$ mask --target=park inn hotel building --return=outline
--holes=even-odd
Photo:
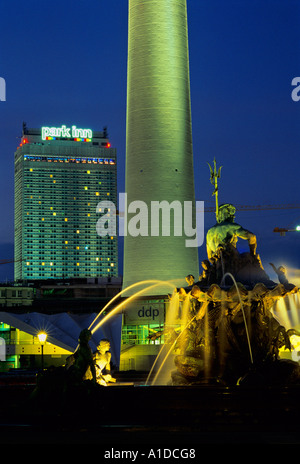
[[[24,123],[21,141],[15,153],[15,280],[58,279],[75,277],[118,277],[118,261],[117,236],[107,236],[101,237],[97,234],[96,225],[101,216],[98,206],[100,201],[109,200],[117,204],[117,185],[116,149],[111,147],[105,129],[101,132],[93,132],[89,129],[80,129],[75,126],[45,127],[38,129],[28,129]]]

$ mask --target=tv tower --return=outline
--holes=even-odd
[[[136,200],[144,202],[148,209],[148,234],[133,236],[128,233],[124,238],[124,264],[123,289],[136,282],[151,279],[172,280],[177,286],[186,286],[185,276],[192,273],[197,281],[199,276],[198,255],[198,247],[187,247],[184,231],[180,237],[174,231],[171,219],[170,236],[151,236],[151,202],[168,202],[179,201],[183,207],[186,201],[193,202],[194,228],[196,214],[195,201],[191,115],[188,42],[187,13],[186,0],[129,0],[127,92],[126,165],[126,183],[127,205]],[[148,295],[161,295],[172,292],[169,286],[159,286],[150,290]],[[123,295],[127,296],[133,294],[137,289],[132,289]],[[128,213],[127,221],[131,220]]]

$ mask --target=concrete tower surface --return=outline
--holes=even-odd
[[[187,13],[186,0],[129,0],[128,46],[127,107],[126,151],[126,182],[127,208],[131,204],[127,217],[127,225],[133,217],[140,219],[141,233],[135,236],[128,231],[124,238],[124,266],[123,289],[136,282],[151,279],[172,280],[177,285],[186,285],[185,276],[192,273],[198,280],[198,247],[186,247],[186,239],[182,220],[182,234],[176,229],[174,234],[174,224],[172,220],[172,210],[166,209],[160,219],[160,225],[171,216],[170,236],[163,235],[161,228],[157,237],[151,228],[155,219],[151,215],[151,202],[168,202],[168,206],[174,201],[180,202],[184,214],[184,202],[193,202],[193,225],[195,228],[195,200],[189,70]],[[172,291],[169,286],[164,285],[149,290],[148,295],[162,295]],[[138,200],[147,204],[147,211],[136,209],[133,202]],[[133,289],[123,294],[128,297],[138,289]],[[144,231],[148,220],[148,230]]]

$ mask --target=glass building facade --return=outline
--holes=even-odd
[[[24,125],[21,142],[15,153],[15,280],[80,277],[118,277],[118,260],[117,237],[108,235],[101,237],[97,234],[96,225],[100,217],[99,201],[109,200],[117,205],[117,168],[116,149],[111,147],[106,132],[94,132],[72,126],[72,131],[64,126],[57,128],[28,129]]]

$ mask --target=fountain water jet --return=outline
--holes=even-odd
[[[174,321],[178,315],[179,309],[179,295],[175,288],[169,299],[169,303],[168,308],[166,312],[165,322],[165,326],[164,335],[171,327],[172,329],[174,325]],[[150,370],[146,381],[146,385],[148,385],[150,381],[152,375],[157,365],[162,366],[166,358],[166,356],[163,357],[163,361],[161,362],[162,357],[166,347],[166,343],[163,343],[160,349]],[[176,336],[174,343],[175,344],[177,337]],[[152,384],[153,386],[154,382],[153,380]],[[168,352],[167,355],[168,357]],[[156,375],[155,378],[156,380]]]
[[[181,336],[184,334],[184,330],[186,330],[196,317],[196,314],[186,325],[171,345],[163,359],[160,363],[159,368],[151,384],[152,386],[158,384],[158,378],[161,371],[165,366],[166,362],[175,346],[178,342],[179,341]],[[147,379],[146,384],[147,385],[149,381],[154,368],[157,362],[159,362],[159,358],[165,346],[166,345],[162,345],[162,347],[150,371]]]
[[[127,298],[122,302],[120,303],[108,314],[92,329],[90,329],[92,334],[104,324],[110,318],[117,313],[127,304],[138,297],[138,296],[147,294],[148,291],[162,284],[169,285],[174,290],[174,285],[169,281],[164,281],[154,280],[155,284],[150,285],[135,293],[131,296]],[[91,327],[94,323],[97,318],[103,313],[114,300],[127,290],[127,288],[125,288],[108,303],[100,312],[90,326]],[[137,284],[133,284],[129,287],[132,287],[139,284],[140,285],[150,281],[142,281]]]
[[[221,284],[222,285],[226,278],[226,276],[229,276],[232,280],[236,288],[240,303],[241,309],[243,315],[243,319],[244,321],[246,334],[249,348],[249,353],[251,361],[251,364],[253,364],[253,358],[250,340],[248,328],[247,324],[246,317],[242,301],[239,289],[236,281],[234,277],[231,273],[227,272],[223,277]]]

